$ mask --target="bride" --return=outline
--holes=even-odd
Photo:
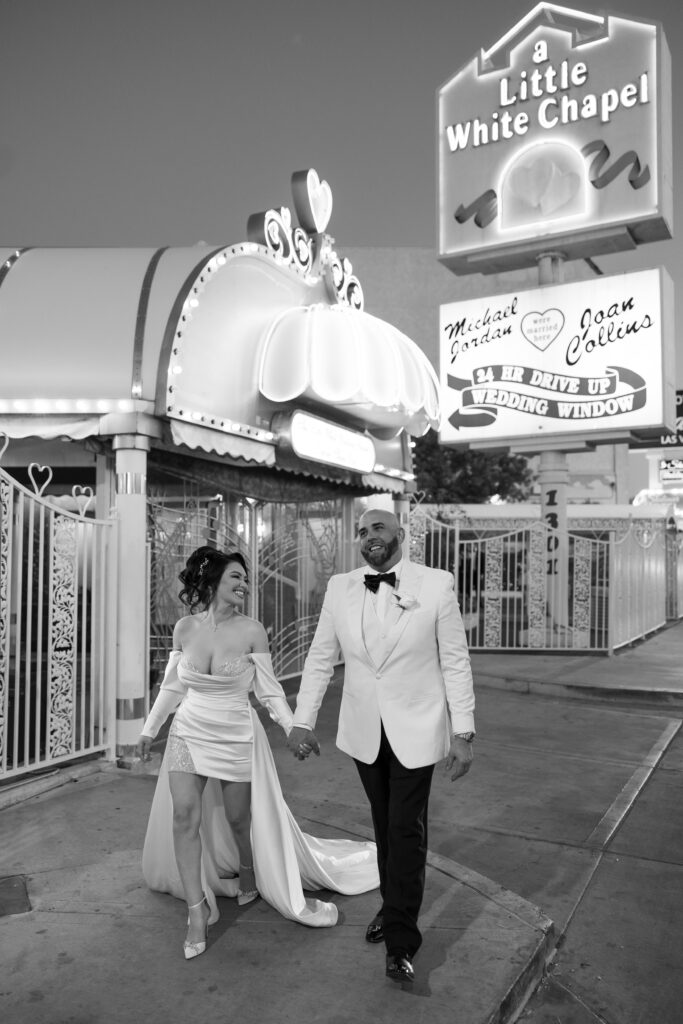
[[[349,895],[367,891],[379,885],[375,844],[367,842],[317,839],[301,831],[284,801],[267,737],[248,698],[251,690],[273,719],[289,734],[293,717],[282,688],[274,676],[264,626],[240,612],[249,587],[246,563],[240,553],[223,553],[208,545],[193,551],[179,577],[183,585],[179,598],[191,611],[175,625],[172,651],[161,688],[135,749],[140,758],[149,760],[152,741],[169,715],[175,711],[153,800],[143,852],[143,872],[148,886],[186,900],[188,908],[187,932],[183,947],[186,960],[202,954],[206,948],[208,927],[219,918],[216,896],[235,897],[242,906],[261,896],[287,918],[315,927],[332,926],[338,921],[335,904],[304,897],[303,889],[329,889]],[[313,739],[300,745],[298,755],[301,759],[318,752]]]

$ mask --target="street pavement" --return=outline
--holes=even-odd
[[[435,774],[430,811],[430,854],[422,918],[424,944],[415,961],[416,983],[407,990],[385,979],[383,949],[364,943],[364,929],[378,907],[377,893],[335,898],[341,919],[334,929],[310,929],[283,919],[262,900],[244,908],[221,899],[221,920],[210,931],[208,952],[190,963],[182,959],[185,911],[181,901],[147,890],[141,878],[140,855],[155,776],[92,761],[0,790],[0,1018],[3,1024],[162,1024],[213,1019],[242,1024],[288,1024],[292,1022],[426,1024],[503,1024],[518,1018],[526,1024],[676,1024],[683,1020],[683,975],[678,966],[683,917],[683,851],[680,843],[683,769],[683,621],[610,658],[587,655],[476,654],[472,657],[477,697],[475,765],[467,778],[452,784],[440,768]],[[286,800],[305,831],[327,836],[371,836],[369,814],[354,766],[334,745],[341,675],[329,688],[319,720],[322,755],[300,764],[286,751],[283,733],[264,716]]]

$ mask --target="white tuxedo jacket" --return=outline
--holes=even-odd
[[[304,667],[293,725],[313,726],[340,651],[345,663],[343,688],[337,736],[337,747],[362,762],[373,763],[379,751],[381,723],[398,761],[410,769],[436,763],[448,753],[451,733],[474,730],[474,697],[470,661],[462,619],[454,593],[452,574],[403,560],[398,589],[388,596],[386,616],[380,623],[364,581],[366,566],[330,579],[314,638]],[[407,607],[401,609],[396,593]]]

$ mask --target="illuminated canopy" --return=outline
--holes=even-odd
[[[259,388],[262,395],[274,403],[287,403],[300,399],[334,406],[374,429],[399,431],[403,427],[416,436],[438,426],[439,405],[437,376],[422,352],[407,336],[381,319],[349,307],[315,304],[286,310],[272,319],[264,332],[259,365]]]
[[[171,250],[52,249],[5,252],[4,274],[0,276],[0,334],[3,350],[12,356],[3,369],[0,404],[3,431],[10,436],[83,436],[108,433],[112,415],[144,413],[206,426],[263,442],[273,442],[268,420],[277,407],[299,399],[354,422],[355,428],[389,428],[419,435],[438,423],[438,381],[430,362],[410,338],[380,318],[345,304],[328,305],[323,287],[289,271],[282,262],[249,243],[216,251],[205,246]],[[211,450],[223,451],[216,438]]]
[[[150,249],[0,249],[0,340],[5,359],[0,390],[0,432],[10,437],[70,438],[142,433],[161,441],[245,462],[335,477],[331,467],[358,474],[372,488],[400,489],[413,477],[403,431],[418,435],[438,424],[438,381],[428,361],[412,341],[389,324],[363,311],[362,289],[347,260],[336,256],[328,236],[293,225],[288,209],[251,216],[246,241],[237,245]],[[300,223],[319,229],[331,212],[330,189],[311,172],[300,173],[294,192]],[[292,419],[298,405],[307,416]],[[309,426],[302,441],[302,424]]]

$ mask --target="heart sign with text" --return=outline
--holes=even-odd
[[[327,181],[319,179],[318,173],[313,169],[294,172],[292,176],[292,191],[294,204],[301,227],[309,233],[322,233],[326,229],[331,217],[333,201],[331,189]]]
[[[531,312],[522,317],[521,324],[521,334],[540,351],[545,351],[548,347],[560,334],[564,325],[564,316],[560,309],[553,308],[540,312]]]

